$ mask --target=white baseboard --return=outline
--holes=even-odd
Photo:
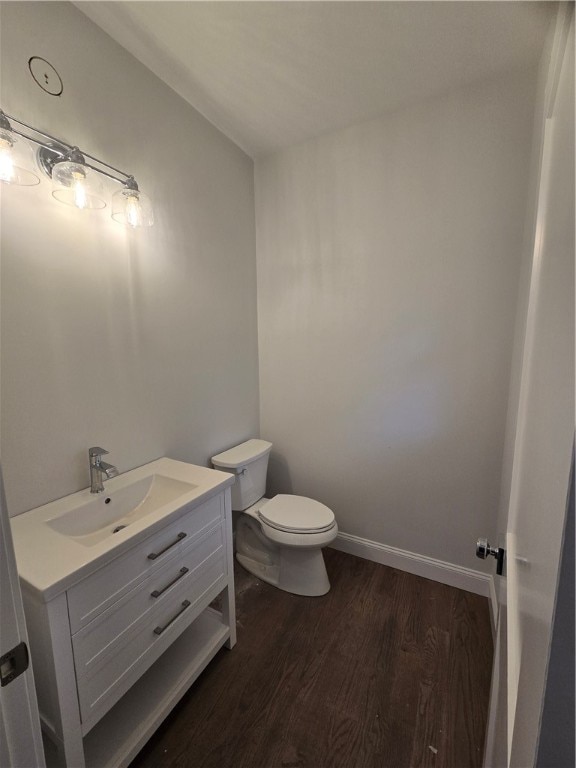
[[[495,610],[497,603],[493,577],[487,574],[443,561],[393,547],[345,533],[339,532],[336,539],[330,546],[344,552],[451,586],[484,596],[489,598],[492,621],[494,625],[496,615]]]

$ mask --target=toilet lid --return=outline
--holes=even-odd
[[[279,494],[269,501],[260,509],[258,514],[263,522],[277,529],[292,532],[319,532],[328,530],[334,526],[335,520],[333,512],[327,507],[321,503],[306,497],[300,496]]]

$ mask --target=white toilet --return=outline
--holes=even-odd
[[[236,481],[232,488],[232,510],[239,512],[236,530],[236,556],[239,563],[258,578],[283,590],[297,595],[318,596],[328,593],[330,586],[321,549],[336,538],[338,529],[333,512],[328,507],[307,497],[280,494],[270,499],[264,498],[268,461],[272,443],[263,440],[252,439],[211,458],[216,469],[236,474]]]

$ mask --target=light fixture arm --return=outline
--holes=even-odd
[[[108,163],[106,163],[93,156],[92,156],[87,153],[83,152],[84,157],[94,161],[108,168],[121,176],[128,178],[134,178],[129,174],[124,172],[112,166]],[[124,184],[123,180],[117,179],[116,180]],[[105,174],[112,178],[116,178],[109,174]],[[102,173],[104,171],[98,171]]]
[[[33,127],[13,116],[6,113],[0,109],[0,119],[15,122],[27,129],[45,138],[69,149],[72,149],[72,145],[68,144],[62,140],[52,136],[52,135]],[[16,129],[8,123],[8,128],[16,134],[32,141],[37,144],[48,146],[45,142],[39,141],[33,137],[29,136],[21,131]]]

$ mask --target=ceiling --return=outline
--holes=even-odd
[[[250,155],[259,156],[331,131],[360,122],[501,73],[534,65],[540,55],[546,31],[557,4],[546,2],[354,2],[162,2],[77,2],[80,9]]]

